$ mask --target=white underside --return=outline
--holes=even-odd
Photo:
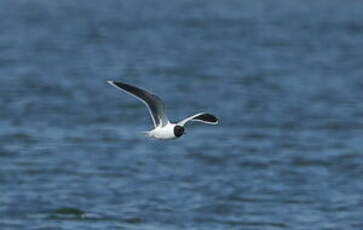
[[[145,134],[149,137],[157,139],[175,139],[176,137],[174,134],[174,128],[176,125],[177,124],[169,123],[167,125],[163,126],[164,127],[159,126],[150,131],[145,132]]]

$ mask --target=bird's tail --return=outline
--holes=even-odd
[[[148,137],[150,137],[150,131],[142,131],[142,134]]]

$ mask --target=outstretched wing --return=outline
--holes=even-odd
[[[165,114],[165,107],[161,99],[157,96],[143,89],[141,89],[131,85],[119,82],[111,81],[107,82],[116,88],[121,90],[135,97],[146,105],[151,116],[154,126],[155,127],[161,126],[165,126],[169,121],[166,115]]]
[[[187,122],[192,121],[197,121],[208,124],[212,125],[216,125],[218,124],[218,120],[214,115],[207,113],[203,112],[191,116],[177,123],[179,124],[177,125],[184,126]]]

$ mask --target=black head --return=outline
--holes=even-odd
[[[182,126],[176,125],[174,128],[174,135],[177,137],[179,137],[183,135],[184,133],[184,128]]]

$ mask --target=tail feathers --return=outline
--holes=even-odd
[[[150,137],[150,132],[148,131],[142,131],[142,134],[148,137]]]

